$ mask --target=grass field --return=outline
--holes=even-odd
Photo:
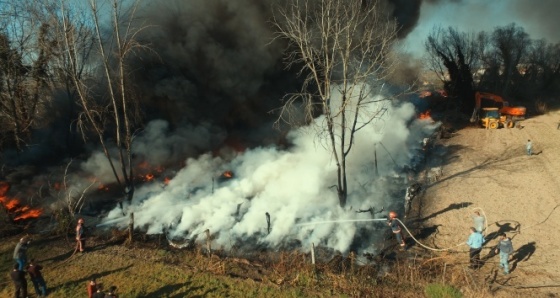
[[[131,244],[126,243],[126,234],[116,234],[89,239],[88,252],[73,254],[74,242],[62,236],[34,236],[28,251],[28,258],[34,258],[44,267],[43,272],[48,287],[49,297],[87,297],[86,285],[93,277],[107,289],[115,285],[120,298],[129,297],[447,297],[445,293],[455,293],[455,297],[461,297],[461,293],[450,286],[458,288],[465,285],[465,274],[443,263],[455,256],[434,257],[426,255],[417,258],[415,252],[395,252],[390,249],[385,257],[378,256],[376,261],[365,264],[355,258],[353,254],[332,256],[314,267],[310,263],[310,255],[295,251],[286,252],[264,251],[252,255],[251,259],[228,256],[216,249],[210,257],[200,252],[200,248],[186,249],[176,249],[169,246],[165,239],[144,239],[141,235]],[[13,286],[8,276],[14,262],[12,258],[13,249],[21,235],[4,238],[0,245],[0,270],[5,273],[0,284],[0,297],[13,297]],[[490,297],[485,288],[468,287],[464,297]],[[28,286],[29,297],[36,297],[30,282]],[[447,277],[442,279],[442,271]]]
[[[94,277],[106,289],[113,285],[117,286],[120,297],[303,297],[309,289],[297,286],[279,285],[258,274],[258,266],[232,259],[226,261],[216,257],[208,257],[194,251],[152,248],[147,245],[125,245],[114,242],[104,243],[94,242],[88,252],[73,254],[73,244],[60,237],[50,237],[42,238],[34,237],[28,252],[28,258],[35,258],[44,267],[43,272],[49,290],[49,297],[86,297],[86,283]],[[4,238],[0,247],[1,257],[1,270],[6,273],[0,286],[0,297],[9,297],[13,295],[13,287],[8,275],[13,264],[12,253],[19,237]],[[256,271],[255,277],[250,278],[241,274]],[[32,286],[29,282],[28,288],[31,298],[35,294]],[[319,292],[312,295],[330,296]]]

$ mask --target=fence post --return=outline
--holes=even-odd
[[[211,244],[210,233],[209,229],[207,229],[205,230],[206,236],[206,244],[207,250],[209,255],[211,255]]]

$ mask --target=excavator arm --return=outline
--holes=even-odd
[[[470,121],[475,122],[479,119],[479,115],[482,105],[483,100],[492,102],[492,107],[499,108],[500,114],[508,116],[524,118],[526,112],[526,108],[521,106],[513,107],[509,106],[509,103],[502,98],[502,97],[495,94],[484,92],[475,92],[475,108],[471,117]]]

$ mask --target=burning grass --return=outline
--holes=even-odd
[[[19,199],[11,197],[8,194],[10,186],[7,182],[0,181],[0,208],[3,208],[6,212],[6,214],[10,217],[12,221],[25,220],[23,219],[35,218],[39,217],[43,213],[42,209],[36,208],[30,207],[32,206],[23,205]]]

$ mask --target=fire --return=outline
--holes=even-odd
[[[229,171],[225,171],[222,175],[223,177],[228,178],[233,178],[233,172],[228,170]]]
[[[427,112],[421,113],[420,114],[418,118],[420,119],[431,120],[431,114],[430,110],[425,111]]]
[[[10,188],[9,184],[5,182],[0,182],[0,202],[5,208],[9,213],[14,215],[14,221],[23,219],[32,218],[37,218],[42,214],[42,210],[38,208],[32,208],[28,206],[21,206],[21,201],[15,198],[10,198],[7,194]]]
[[[169,177],[165,177],[163,183],[166,185],[168,185],[171,180]]]
[[[26,210],[26,212],[21,214],[14,218],[14,221],[18,220],[31,218],[35,218],[39,217],[42,213],[42,210],[38,209],[28,209],[30,210]]]
[[[97,190],[101,190],[108,191],[109,189],[109,187],[105,185],[100,183],[97,188],[99,189]]]
[[[146,175],[145,174],[144,180],[146,181],[150,181],[154,179],[154,175],[150,173]]]

